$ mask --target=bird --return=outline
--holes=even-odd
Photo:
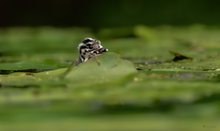
[[[79,43],[78,47],[78,51],[79,55],[78,59],[75,64],[76,65],[78,65],[87,61],[92,58],[94,58],[99,55],[104,54],[102,53],[108,52],[108,49],[103,47],[101,44],[101,41],[93,38],[85,38]]]
[[[93,38],[91,38],[87,37],[89,38],[84,38],[79,44],[77,48],[78,50],[79,56],[77,60],[72,62],[70,66],[69,66],[65,72],[60,75],[60,78],[65,78],[66,75],[73,69],[74,65],[77,66],[89,60],[90,59],[94,58],[94,60],[96,60],[97,64],[100,65],[100,64],[96,59],[96,56],[98,56],[106,52],[108,52],[108,49],[103,47],[101,44],[101,41]]]

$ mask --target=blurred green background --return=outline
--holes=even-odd
[[[98,0],[19,0],[0,0],[0,131],[20,131],[29,130],[38,131],[98,130],[102,131],[130,130],[170,131],[168,130],[191,131],[197,130],[202,131],[216,131],[220,130],[219,124],[220,120],[220,90],[219,86],[220,78],[220,32],[219,1],[215,0],[129,0],[108,0],[104,1]],[[92,60],[72,69],[65,78],[61,77],[65,71],[78,56],[77,47],[81,40],[86,37],[94,37],[100,39],[104,47],[111,51],[96,58],[101,65],[97,65],[96,61]]]

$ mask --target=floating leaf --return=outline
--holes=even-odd
[[[8,63],[4,63],[0,64],[0,74],[7,74],[15,72],[38,72],[54,69],[56,68],[56,65],[54,65],[42,63],[30,61],[20,61],[22,62]]]
[[[111,53],[107,53],[105,54],[97,57],[97,60],[93,59],[87,62],[82,64],[75,68],[67,75],[67,79],[71,81],[76,84],[85,85],[102,83],[111,82],[117,81],[122,79],[136,72],[136,70],[132,63],[126,60],[121,59],[120,57],[115,54]],[[98,61],[101,64],[98,64],[97,61]]]

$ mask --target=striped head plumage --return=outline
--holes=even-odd
[[[85,40],[84,38],[80,44],[79,43],[78,50],[79,54],[79,58],[77,62],[77,65],[81,63],[86,62],[88,60],[101,54],[108,51],[109,50],[105,48],[101,45],[101,41],[91,38],[85,38]]]

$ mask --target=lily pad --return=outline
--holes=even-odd
[[[9,74],[15,72],[39,72],[53,69],[57,68],[56,65],[52,65],[53,63],[52,64],[35,62],[31,61],[19,61],[21,62],[9,63],[4,63],[0,64],[0,74]]]
[[[76,84],[84,85],[99,84],[117,81],[119,81],[137,72],[133,64],[130,62],[126,60],[121,59],[119,56],[113,53],[106,53],[106,54],[96,57],[96,61],[95,59],[91,59],[91,60],[76,67],[68,74],[66,78]]]

